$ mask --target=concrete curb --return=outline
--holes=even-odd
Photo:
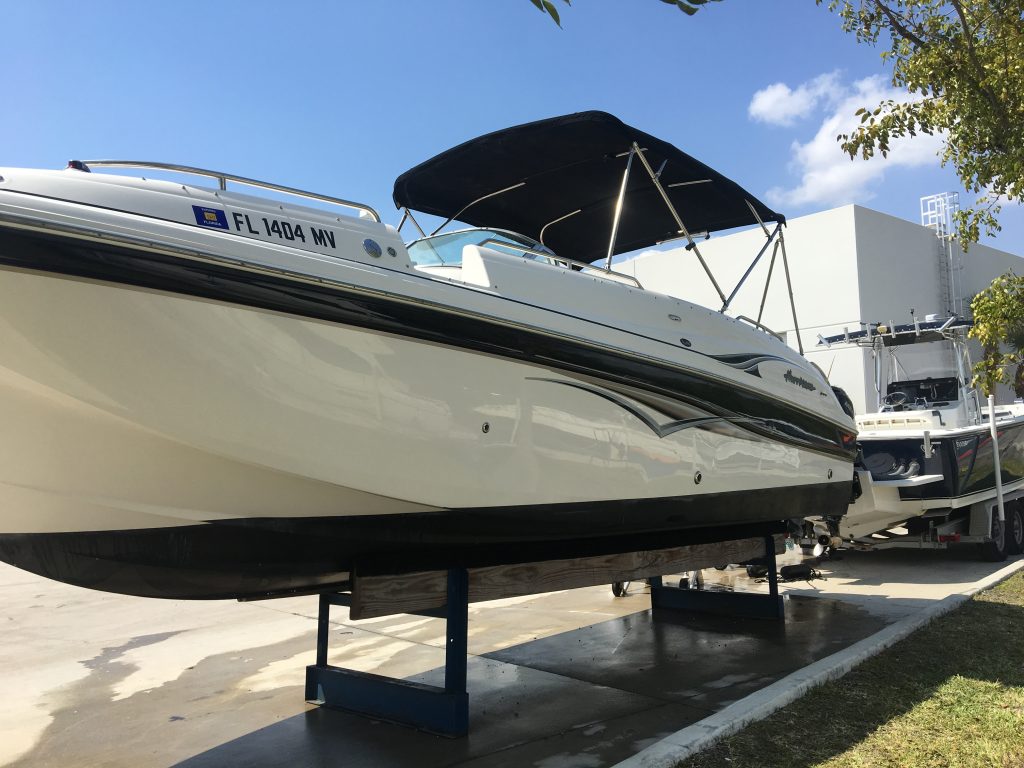
[[[613,768],[669,768],[727,736],[737,732],[749,724],[764,718],[804,695],[810,690],[826,682],[843,676],[859,664],[906,637],[934,619],[951,611],[968,600],[971,596],[1004,580],[1024,568],[1024,559],[1019,559],[962,591],[952,595],[888,626],[877,633],[789,675],[706,718],[667,737],[618,764]]]

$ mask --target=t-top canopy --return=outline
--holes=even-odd
[[[607,255],[615,211],[630,150],[635,141],[676,209],[689,233],[710,232],[769,221],[784,222],[784,218],[754,198],[740,186],[666,142],[631,127],[606,112],[592,111],[552,118],[501,130],[470,140],[407,171],[396,180],[393,197],[396,205],[481,227],[502,228],[530,236],[563,256],[593,262]],[[679,226],[639,159],[634,157],[613,253],[628,252],[680,236]]]

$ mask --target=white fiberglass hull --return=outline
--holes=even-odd
[[[256,248],[229,236],[175,225],[166,245],[139,245],[122,218],[104,225],[125,240],[49,232],[23,225],[0,231],[0,419],[0,558],[62,580],[114,591],[181,597],[243,596],[337,585],[354,567],[380,570],[528,560],[722,538],[739,525],[746,532],[818,510],[841,511],[850,496],[852,440],[831,394],[776,339],[690,304],[600,284],[640,309],[651,302],[667,333],[647,326],[643,334],[470,287],[339,259],[309,263],[328,277],[295,278],[296,251],[280,251],[281,266],[251,265],[225,257]],[[217,259],[195,258],[180,250],[183,237],[223,250]],[[732,351],[718,329],[736,334],[745,347]],[[775,392],[793,392],[794,406]],[[564,271],[568,281],[593,281]]]
[[[676,496],[820,483],[843,465],[832,457],[768,441],[690,428],[663,437],[619,404],[551,369],[358,329],[189,298],[25,272],[5,272],[0,283],[4,356],[0,369],[7,452],[0,464],[3,487],[96,499],[119,511],[75,523],[62,515],[9,518],[20,532],[120,528],[138,514],[158,525],[186,524],[229,517],[348,515]],[[225,483],[229,471],[238,472],[237,488],[195,490],[195,478]],[[118,470],[136,460],[155,468],[146,477]],[[175,477],[189,481],[173,504]],[[107,465],[105,472],[90,468],[96,461]],[[261,489],[239,497],[239,488]]]

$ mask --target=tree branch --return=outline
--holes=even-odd
[[[886,17],[892,26],[902,36],[921,48],[927,48],[931,46],[928,43],[909,29],[902,21],[899,16],[879,0],[873,0],[874,4]]]
[[[963,31],[965,46],[975,73],[974,84],[983,95],[993,111],[998,117],[1001,129],[1005,133],[1010,127],[1002,105],[991,90],[983,84],[984,69],[978,60],[974,40],[974,32],[971,28],[960,0],[950,0],[957,14]]]

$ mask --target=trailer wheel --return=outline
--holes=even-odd
[[[1001,523],[998,518],[998,511],[993,509],[991,515],[991,526],[990,530],[991,540],[981,545],[983,559],[990,562],[997,562],[1005,560],[1007,556],[1008,543],[1007,529],[1011,520],[1010,508],[1005,510],[1006,520]]]
[[[1009,555],[1016,555],[1024,553],[1024,507],[1019,500],[1007,507],[1006,511],[1007,551]]]

